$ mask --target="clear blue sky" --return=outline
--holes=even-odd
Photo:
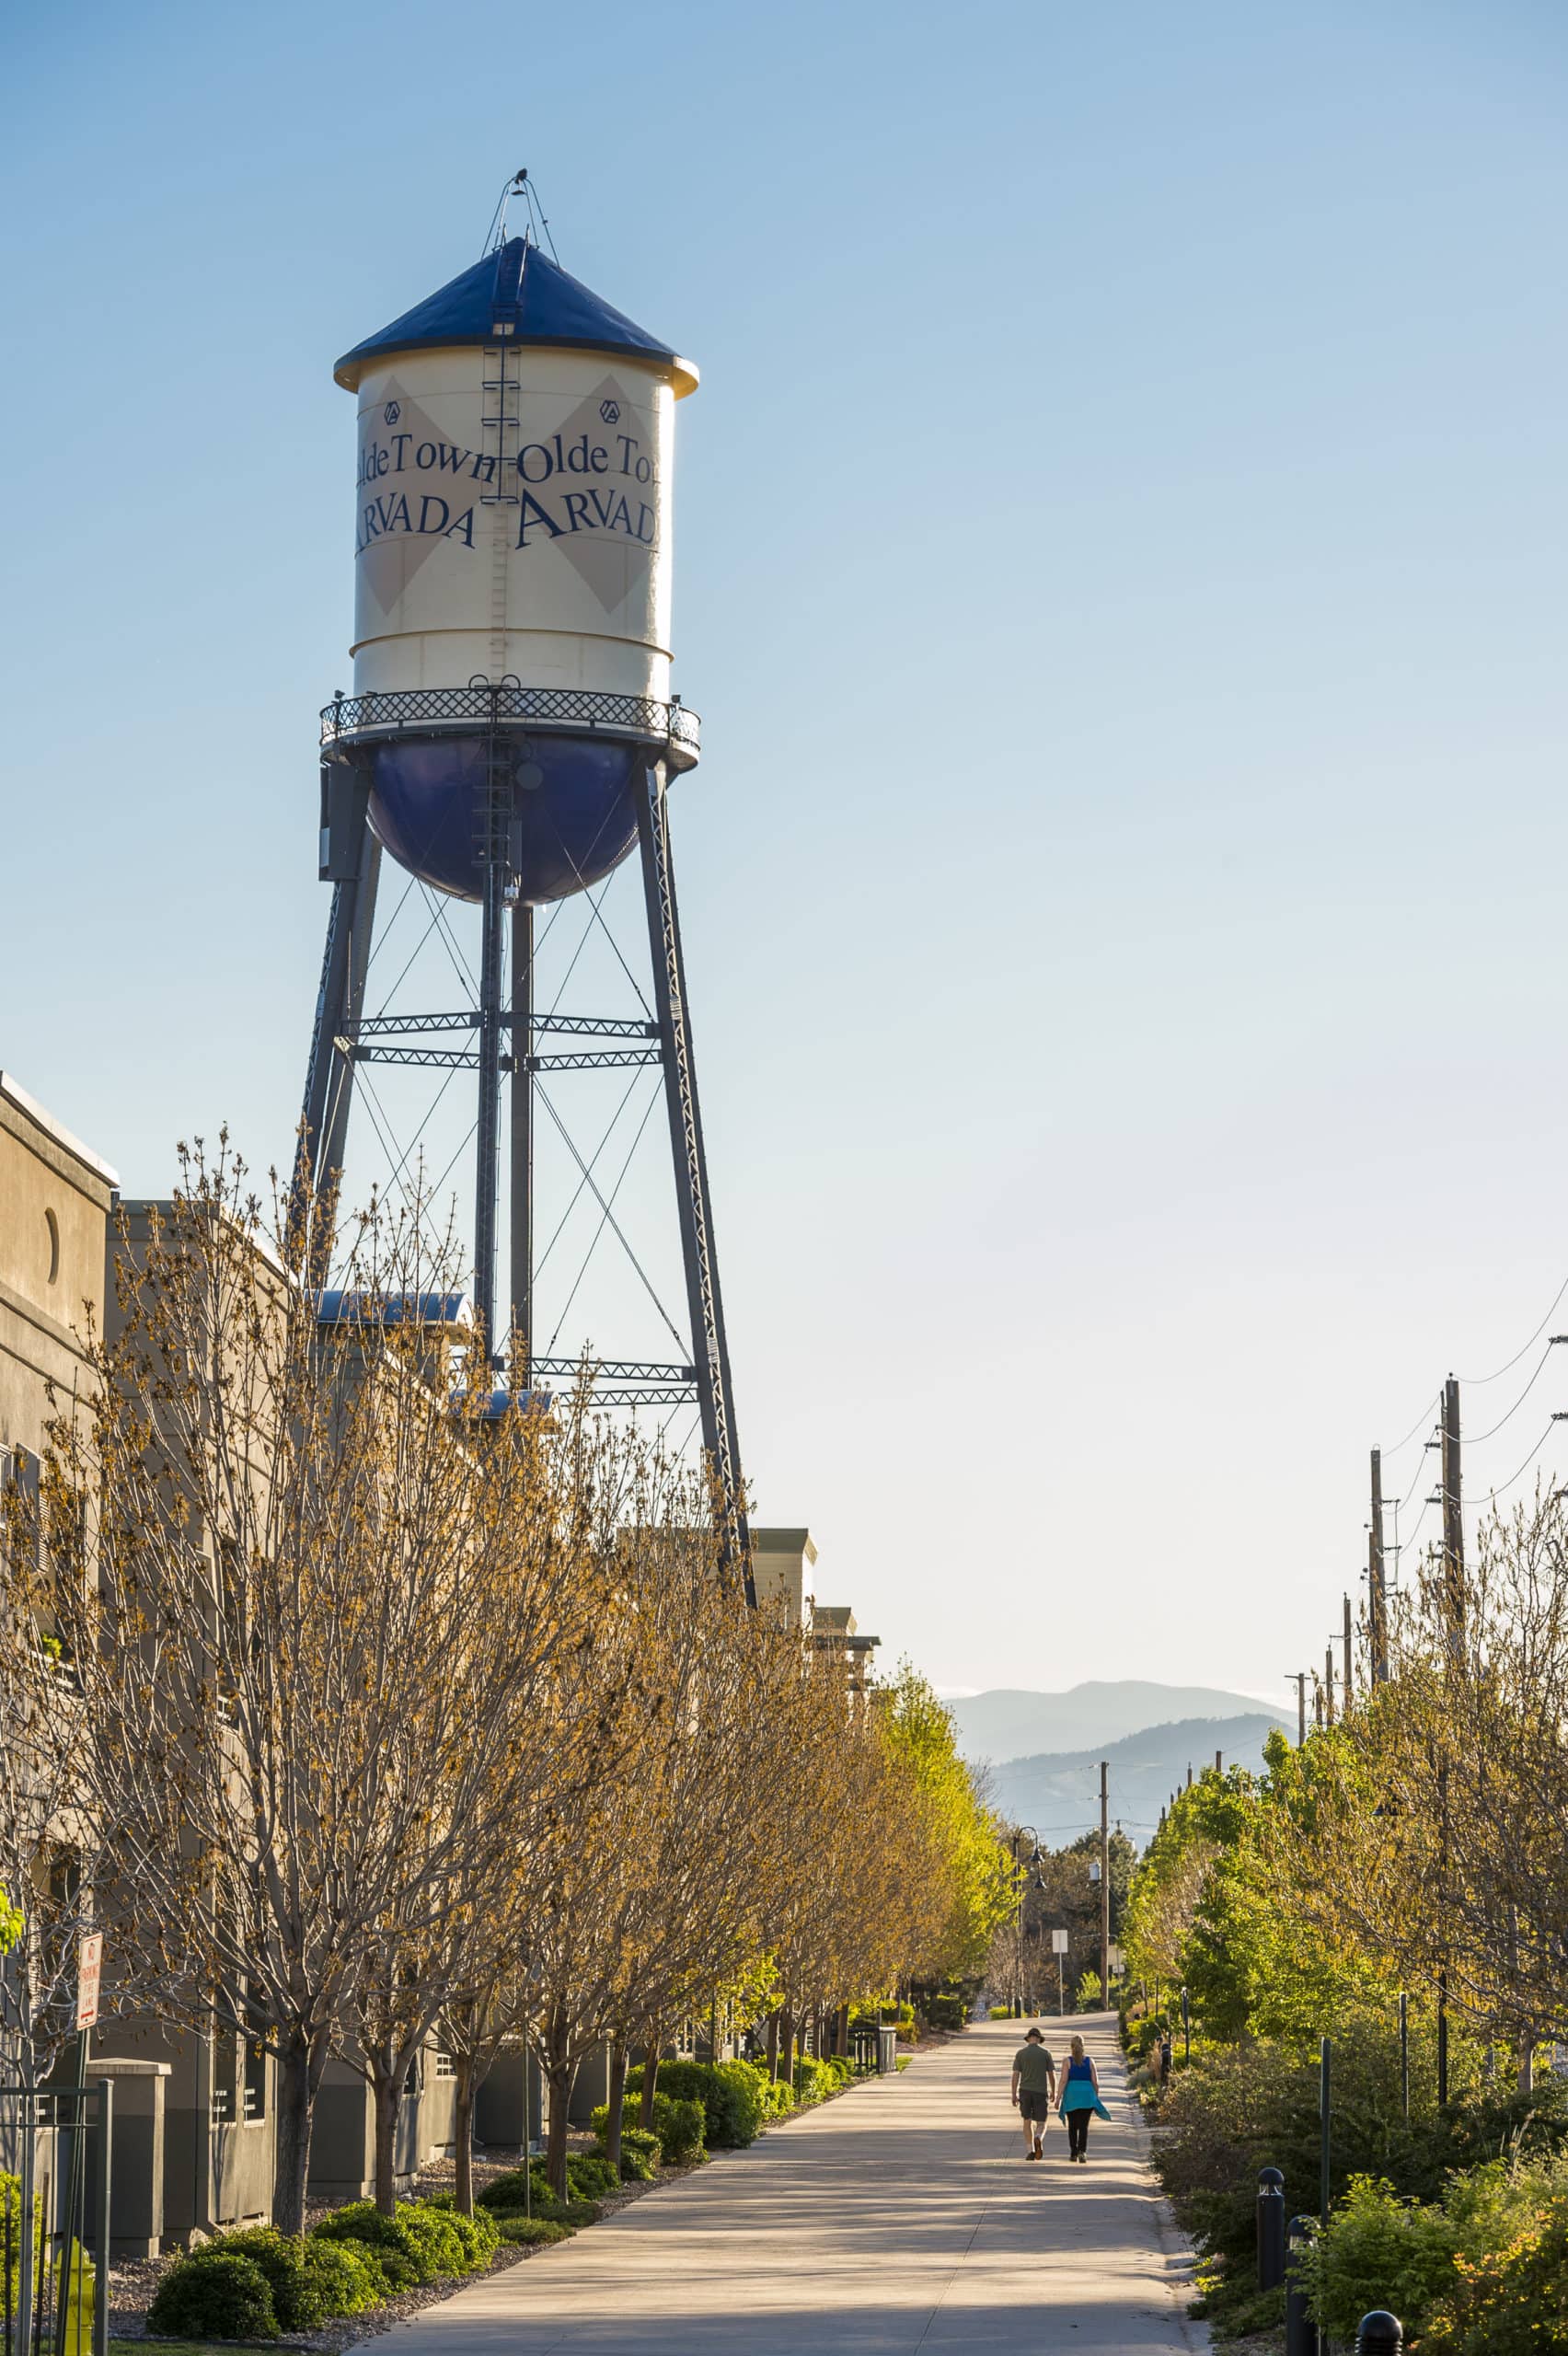
[[[813,1525],[823,1592],[952,1686],[1164,1674],[1265,1690],[1320,1651],[1364,1553],[1366,1449],[1400,1438],[1447,1370],[1487,1374],[1530,1334],[1567,1269],[1564,324],[1566,17],[1545,0],[995,6],[152,6],[14,16],[6,38],[4,634],[10,660],[0,940],[0,1062],[146,1191],[167,1190],[174,1138],[228,1119],[257,1161],[285,1154],[297,1110],[327,899],[315,879],[315,711],[349,672],[352,404],[329,381],[333,357],[473,259],[506,172],[533,167],[566,266],[703,366],[679,422],[676,680],[707,720],[705,768],[680,789],[676,835],[743,1440],[764,1519]],[[1511,1475],[1568,1391],[1568,1352],[1466,1469],[1483,1486]],[[1510,1407],[1534,1356],[1465,1404],[1476,1436]],[[1418,1441],[1391,1469],[1423,1493]]]

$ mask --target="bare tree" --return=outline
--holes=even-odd
[[[434,2015],[422,1992],[405,2004],[387,1976],[388,1947],[430,1958],[454,1900],[494,1845],[492,1820],[551,1654],[573,1640],[583,1605],[578,1558],[559,1539],[531,1418],[467,1408],[467,1367],[449,1253],[418,1213],[398,1220],[375,1207],[352,1230],[338,1288],[325,1302],[286,1265],[276,1206],[268,1218],[225,1146],[210,1164],[197,1150],[170,1211],[123,1233],[116,1320],[93,1356],[99,1389],[86,1429],[61,1426],[45,1484],[46,1519],[58,1560],[96,1506],[98,1542],[59,1589],[62,1634],[82,1681],[84,1808],[111,1831],[119,1875],[106,1902],[155,1949],[164,2011],[263,2037],[279,2059],[276,2220],[288,2232],[302,2226],[314,2098],[353,2004],[365,2036],[378,1992],[386,2012],[375,2043],[379,2154],[385,2123],[381,2082]]]

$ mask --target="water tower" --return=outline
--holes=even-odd
[[[744,1560],[746,1534],[667,816],[669,786],[698,760],[699,723],[671,688],[671,499],[675,403],[697,389],[696,367],[568,274],[533,236],[505,237],[504,203],[496,239],[483,259],[338,360],[334,378],[358,399],[353,686],[322,713],[320,875],[334,887],[305,1098],[300,1173],[327,1218],[344,1161],[357,1067],[375,1060],[473,1073],[478,1100],[473,1295],[498,1369],[513,1336],[513,1390],[570,1378],[576,1363],[534,1354],[534,1098],[539,1072],[661,1065],[673,1153],[691,1340],[689,1363],[603,1362],[600,1394],[614,1404],[694,1399],[734,1553]],[[654,987],[651,1021],[551,1013],[535,993],[535,910],[597,884],[638,852]],[[411,1015],[364,1012],[380,868],[386,856],[440,895],[480,907],[478,984],[469,1005]],[[509,1122],[510,1299],[497,1299],[502,1123]],[[318,1210],[316,1259],[330,1246]]]

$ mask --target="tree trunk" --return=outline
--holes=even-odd
[[[455,2074],[454,2144],[455,2148],[455,2207],[459,2213],[472,2217],[474,2207],[472,2153],[474,2108],[478,2083],[474,2056],[460,2051],[454,2056]]]
[[[788,2009],[782,2015],[779,2034],[779,2054],[778,2075],[793,2091],[793,2051],[795,2034],[795,2018],[792,2011]]]
[[[849,2008],[847,2004],[839,2006],[835,2015],[833,2050],[837,2057],[847,2057],[849,2050]]]
[[[377,2070],[372,2081],[375,2138],[375,2198],[377,2210],[384,2215],[393,2215],[396,2205],[396,2154],[400,2073]]]
[[[567,2165],[569,2121],[568,2111],[574,2064],[552,2060],[544,2067],[544,2079],[548,2094],[548,2119],[546,2149],[547,2176],[552,2192],[557,2199],[564,2201],[569,2196]]]
[[[619,2174],[628,2053],[625,2046],[617,2044],[612,2047],[608,2075],[607,2096],[607,2116],[604,2139],[606,2155]]]
[[[274,2157],[273,2221],[283,2234],[296,2237],[304,2229],[313,2111],[309,2047],[303,2035],[289,2037],[280,2048],[276,2077],[277,2103]]]
[[[651,2034],[642,2066],[642,2080],[639,2123],[643,2131],[652,2131],[662,2032],[656,2027]]]
[[[779,2036],[779,2014],[776,2011],[768,2016],[767,2030],[767,2045],[766,2050],[767,2072],[771,2081],[777,2082],[778,2076]]]

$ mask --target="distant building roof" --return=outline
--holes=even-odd
[[[758,1552],[802,1554],[812,1565],[817,1561],[817,1549],[807,1528],[760,1528],[753,1526],[751,1535],[754,1549]]]
[[[8,1074],[0,1070],[0,1097],[10,1103],[57,1146],[110,1187],[118,1189],[120,1183],[117,1172],[78,1139]]]
[[[500,1421],[515,1413],[548,1415],[553,1403],[553,1394],[548,1390],[531,1390],[516,1394],[501,1385],[471,1401],[468,1392],[459,1391],[453,1393],[451,1403],[454,1411],[472,1413],[483,1421]]]
[[[324,1324],[350,1323],[415,1324],[432,1329],[472,1327],[473,1309],[461,1292],[432,1292],[380,1294],[356,1290],[326,1289],[317,1297],[317,1322]]]
[[[859,1633],[852,1608],[813,1604],[812,1616],[811,1635],[813,1643],[826,1648],[865,1654],[880,1646],[881,1637]]]
[[[335,380],[354,391],[368,362],[398,351],[456,345],[493,345],[502,335],[520,344],[593,350],[662,364],[679,397],[697,389],[698,370],[565,271],[537,247],[520,236],[506,242],[341,357],[334,366]]]

